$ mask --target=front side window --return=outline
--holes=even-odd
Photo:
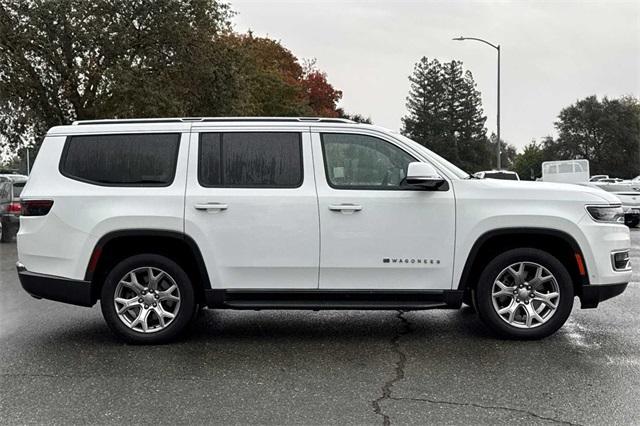
[[[73,136],[68,138],[61,159],[60,170],[63,175],[73,179],[95,184],[109,186],[169,186],[173,181],[175,174],[180,138],[180,134],[115,134],[113,135],[97,135]]]
[[[405,179],[409,163],[417,161],[415,158],[396,146],[386,141],[372,136],[353,134],[323,133],[321,137],[324,157],[326,176],[330,186],[337,189],[370,189],[389,190],[404,189],[408,187],[405,183]]]
[[[293,188],[301,186],[303,178],[301,139],[300,133],[282,132],[230,132],[228,133],[203,133],[200,136],[198,177],[200,184],[205,187],[271,188]]]

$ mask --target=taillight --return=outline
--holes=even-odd
[[[22,216],[43,216],[47,214],[50,210],[53,204],[53,200],[22,200]]]
[[[22,210],[21,204],[18,202],[13,202],[8,205],[6,209],[6,212],[12,214],[20,214]]]

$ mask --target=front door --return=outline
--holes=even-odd
[[[305,130],[257,131],[253,129],[223,131],[198,127],[199,133],[192,133],[185,207],[185,233],[196,240],[202,252],[213,288],[278,289],[317,289],[319,260],[319,227],[317,201],[313,171],[309,130]]]
[[[455,206],[451,184],[445,191],[427,191],[409,187],[404,181],[409,162],[419,161],[391,140],[375,134],[335,133],[314,130],[312,134],[319,205],[321,238],[320,269],[320,289],[378,289],[382,290],[423,289],[451,289],[454,246]]]

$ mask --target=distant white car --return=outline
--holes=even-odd
[[[620,198],[625,215],[625,223],[630,227],[638,227],[640,224],[640,192],[618,192],[613,194]]]
[[[489,171],[482,171],[474,173],[474,177],[481,179],[488,178],[494,179],[509,180],[520,180],[519,176],[516,172],[504,170],[493,170]]]

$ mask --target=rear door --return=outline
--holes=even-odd
[[[202,252],[213,288],[278,289],[314,289],[318,287],[319,249],[319,220],[312,157],[308,127],[256,128],[210,128],[194,126],[191,138],[185,210],[185,232],[196,240]]]

